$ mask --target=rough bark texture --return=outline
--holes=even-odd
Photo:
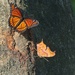
[[[15,32],[13,36],[10,32],[9,25],[9,24],[8,20],[10,15],[10,7],[8,3],[8,0],[4,0],[0,0],[0,10],[1,8],[0,13],[0,75],[34,75],[35,73],[33,66],[34,68],[34,62],[32,56],[30,56],[31,53],[29,52],[27,48],[28,42],[29,41],[26,36],[28,35],[20,35],[20,33],[16,32]],[[24,10],[27,8],[25,7],[21,4],[20,6],[20,0],[16,0],[16,5],[17,3],[18,7],[22,8]],[[11,2],[13,1],[14,3],[14,0],[9,0]],[[27,33],[28,32],[24,33],[27,34]]]
[[[15,40],[16,44],[16,48],[20,49],[19,50],[14,52],[9,50],[8,49],[6,45],[5,38],[5,34],[4,34],[8,29],[6,31],[6,28],[8,28],[8,20],[10,12],[9,4],[8,4],[7,0],[0,0],[0,34],[0,75],[70,75],[75,75],[75,41],[74,35],[75,33],[75,27],[73,23],[74,23],[73,15],[72,14],[71,5],[69,0],[30,0],[18,0],[16,1],[18,6],[25,11],[22,12],[26,12],[24,14],[25,17],[31,17],[36,19],[40,22],[39,26],[31,29],[32,34],[34,42],[35,44],[39,43],[43,38],[44,43],[51,48],[51,50],[55,51],[56,49],[56,56],[52,58],[40,58],[38,57],[35,62],[36,70],[36,74],[35,73],[33,69],[34,65],[28,57],[28,59],[24,59],[26,58],[26,54],[29,55],[25,52],[28,52],[26,46],[28,43],[27,37],[23,37],[25,36],[25,33],[22,35],[16,32],[14,36],[13,37]],[[26,8],[27,6],[27,10]]]

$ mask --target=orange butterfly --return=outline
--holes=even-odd
[[[20,11],[14,4],[10,4],[11,10],[11,14],[9,20],[9,26],[13,27],[14,29],[20,32],[25,31],[25,30],[38,25],[39,23],[37,20],[28,18],[26,19],[24,19]]]
[[[55,55],[55,50],[53,53],[53,50],[52,52],[50,48],[45,45],[47,44],[44,44],[43,39],[41,42],[37,44],[37,55],[40,57],[54,57]]]

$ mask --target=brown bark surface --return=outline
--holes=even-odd
[[[32,58],[33,54],[31,57],[32,52],[29,52],[27,48],[28,46],[29,40],[24,36],[17,32],[14,32],[14,33],[12,36],[11,31],[9,27],[9,22],[8,22],[10,14],[10,7],[8,3],[8,0],[0,0],[0,10],[1,8],[0,13],[0,75],[34,75],[35,72],[33,68],[34,66],[34,58]],[[24,5],[20,5],[20,1],[18,0],[16,0],[16,5],[17,3],[18,7],[22,8],[23,6]],[[15,0],[9,0],[11,2]],[[27,33],[28,32],[24,33],[27,34]],[[26,9],[25,7],[24,9]]]

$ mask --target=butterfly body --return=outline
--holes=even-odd
[[[10,5],[11,9],[11,14],[9,20],[9,26],[18,31],[21,32],[33,27],[37,26],[39,23],[38,21],[34,19],[28,18],[27,19],[23,18],[21,11],[16,7],[14,6],[16,5],[12,4]]]

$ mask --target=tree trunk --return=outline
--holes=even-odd
[[[34,67],[34,63],[32,59],[34,59],[29,55],[31,54],[28,50],[28,46],[27,46],[29,42],[29,41],[26,36],[28,36],[27,32],[26,30],[25,35],[23,35],[17,32],[15,32],[13,36],[11,33],[11,31],[9,27],[9,22],[8,22],[10,15],[10,6],[8,2],[8,0],[0,0],[0,10],[1,8],[0,13],[0,75],[33,75],[35,74]],[[26,6],[25,8],[23,4],[20,4],[20,0],[16,0],[16,3],[19,8],[23,10],[26,10]],[[12,2],[13,1],[14,4],[15,0],[10,0],[9,0],[9,2]]]

